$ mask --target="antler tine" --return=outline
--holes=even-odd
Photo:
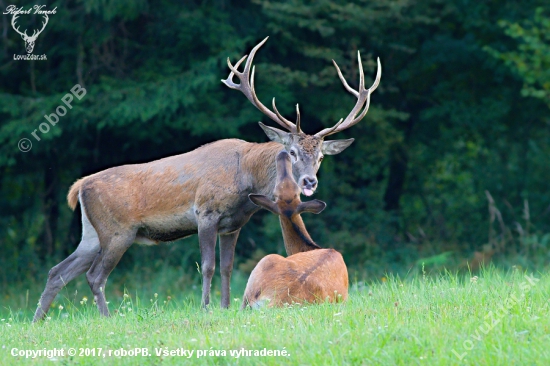
[[[365,82],[364,78],[364,74],[361,57],[360,56],[360,51],[358,51],[358,63],[360,79],[359,84],[358,90],[359,88],[359,94],[363,91],[365,90],[364,83]]]
[[[338,73],[339,77],[347,91],[357,97],[357,101],[356,104],[348,116],[343,121],[342,119],[333,127],[324,129],[316,134],[315,135],[316,137],[323,138],[327,136],[344,130],[354,125],[364,118],[364,117],[368,111],[370,104],[370,94],[378,87],[381,77],[381,66],[380,59],[377,57],[377,74],[374,83],[369,89],[365,89],[364,82],[364,74],[360,54],[358,51],[359,76],[360,76],[358,92],[350,87],[345,80],[337,64],[333,61]],[[363,110],[360,114],[361,108]]]
[[[377,57],[377,74],[375,80],[373,84],[369,89],[371,93],[376,90],[379,84],[381,79],[381,74],[382,70],[380,59],[381,58]]]
[[[345,79],[342,74],[340,69],[337,64],[334,60],[332,60],[335,67],[337,71],[338,75],[346,90],[357,97],[359,97],[359,93],[350,87]]]
[[[267,37],[265,38],[251,50],[250,55],[245,65],[243,72],[247,77],[247,80],[249,74],[251,65],[256,53],[261,46],[267,41],[269,37]]]
[[[331,128],[325,129],[326,131],[326,133],[322,136],[325,137],[334,133],[336,132],[334,132],[344,121],[344,119],[342,118]]]
[[[221,81],[226,85],[232,89],[238,89],[240,85],[234,83],[232,79],[235,74],[239,72],[237,70],[240,65],[248,56],[249,55],[244,55],[236,64],[235,66],[232,65],[228,56],[227,60],[227,64],[231,71],[227,79],[222,79]]]
[[[256,95],[254,85],[254,79],[255,67],[252,67],[253,58],[260,47],[266,42],[269,37],[267,37],[252,49],[244,67],[243,72],[239,72],[238,68],[240,65],[247,57],[246,55],[233,67],[228,57],[228,65],[231,71],[227,79],[221,79],[222,82],[232,89],[240,90],[254,106],[271,119],[292,133],[296,133],[296,126],[291,122],[282,117],[278,112],[274,113],[261,103]],[[237,76],[240,82],[239,84],[233,83],[233,76]]]
[[[296,124],[296,133],[301,133],[300,122],[300,117],[299,104],[296,104],[296,110],[297,118],[295,126]]]
[[[294,124],[290,121],[283,117],[277,109],[275,103],[275,98],[273,98],[272,103],[273,109],[278,118],[286,124],[288,129],[292,131],[294,133],[299,133],[299,126]]]

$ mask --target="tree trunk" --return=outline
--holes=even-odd
[[[389,178],[388,183],[384,197],[385,207],[383,208],[387,211],[398,211],[400,207],[400,198],[402,194],[407,170],[408,156],[403,146],[399,145],[391,149]]]

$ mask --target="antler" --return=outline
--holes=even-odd
[[[256,95],[254,85],[254,77],[255,67],[252,67],[252,73],[250,74],[252,62],[256,52],[267,40],[270,37],[266,37],[265,39],[253,48],[242,72],[237,70],[241,63],[246,59],[248,55],[243,56],[233,67],[228,57],[227,62],[231,72],[226,80],[222,79],[221,81],[230,88],[233,89],[240,90],[254,106],[271,119],[292,133],[300,133],[300,116],[297,104],[297,120],[296,124],[284,118],[278,111],[275,105],[275,98],[273,98],[272,104],[274,113],[261,103]],[[241,83],[236,85],[233,81],[233,76],[237,76]]]
[[[342,119],[333,127],[324,129],[316,134],[314,136],[321,138],[331,135],[346,129],[354,125],[364,118],[369,108],[370,102],[370,94],[378,87],[381,77],[381,66],[380,59],[377,57],[377,64],[378,66],[376,78],[373,84],[369,89],[365,89],[364,82],[364,76],[360,54],[358,50],[358,61],[360,77],[358,92],[350,87],[343,76],[336,62],[333,60],[334,65],[337,69],[338,75],[346,90],[358,98],[357,103],[348,116],[343,121]],[[366,105],[363,111],[356,117],[356,115],[360,112],[364,105]]]

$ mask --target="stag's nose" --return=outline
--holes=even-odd
[[[315,188],[317,185],[317,179],[313,177],[304,177],[304,186],[308,187],[309,188]]]
[[[312,195],[317,186],[318,182],[316,178],[315,177],[305,176],[302,180],[302,190],[305,195],[308,196]]]

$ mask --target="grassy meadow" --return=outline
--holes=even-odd
[[[19,298],[13,297],[0,311],[0,357],[3,365],[40,364],[179,365],[183,364],[302,365],[379,365],[545,365],[550,364],[550,275],[543,273],[528,273],[515,267],[505,272],[491,267],[474,274],[409,275],[402,278],[388,276],[371,282],[355,282],[351,284],[349,300],[345,303],[304,306],[293,304],[281,309],[238,311],[245,278],[237,274],[232,292],[234,302],[229,310],[220,310],[217,286],[213,285],[213,306],[205,311],[200,308],[199,286],[186,294],[174,295],[148,288],[141,293],[127,288],[123,294],[112,284],[107,288],[112,318],[101,318],[82,280],[69,287],[59,295],[46,321],[40,324],[30,323],[34,305],[29,304],[26,291],[22,290]],[[55,348],[65,350],[63,354],[25,358],[25,350],[51,350]],[[71,348],[77,353],[74,357],[67,354]]]

